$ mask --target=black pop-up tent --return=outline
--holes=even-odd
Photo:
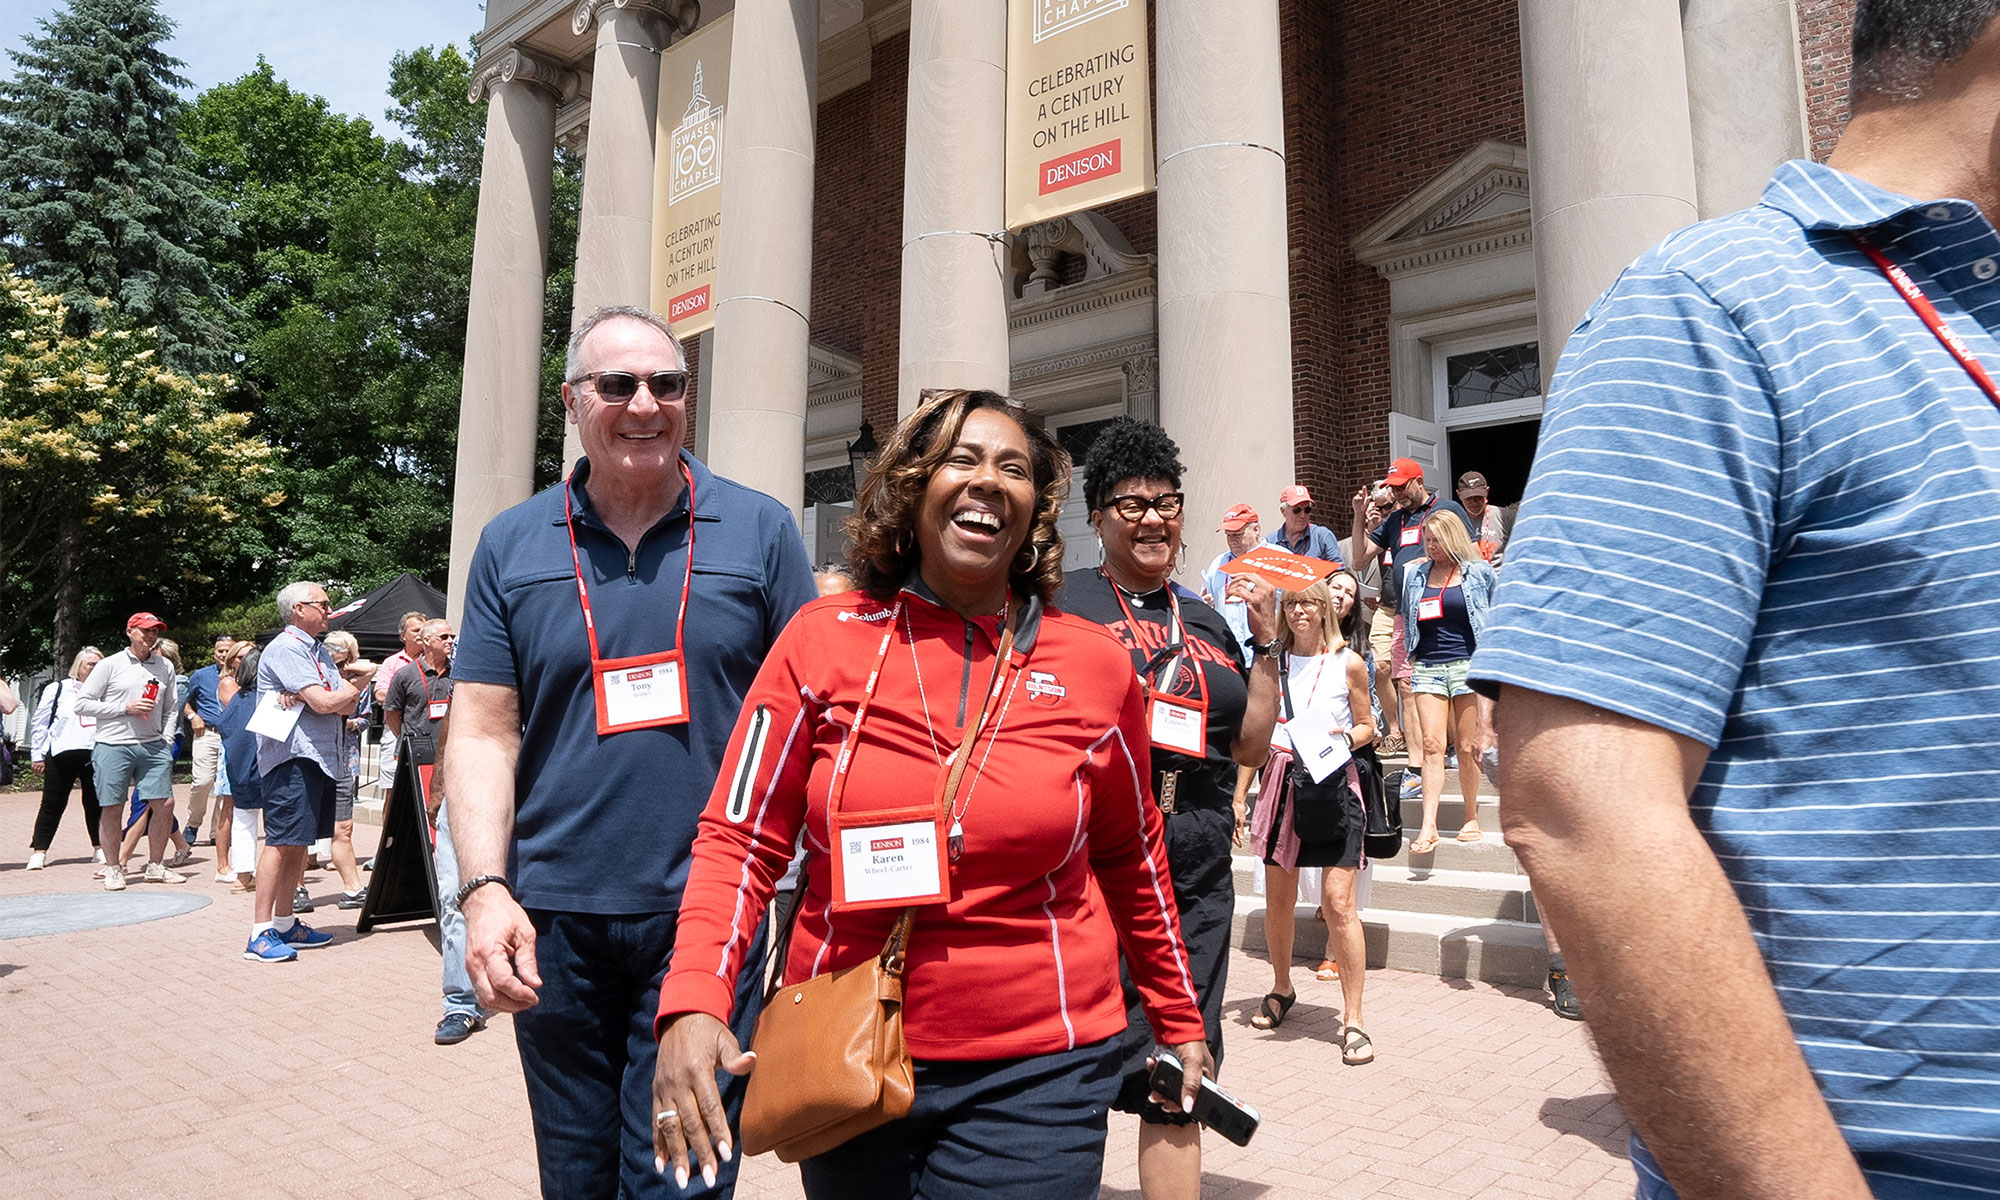
[[[351,599],[330,616],[328,630],[344,630],[356,638],[363,656],[378,661],[402,648],[399,626],[404,613],[418,611],[440,618],[446,615],[446,596],[411,573],[406,572],[374,590]]]

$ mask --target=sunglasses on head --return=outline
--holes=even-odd
[[[1172,520],[1180,515],[1184,504],[1184,494],[1180,492],[1168,492],[1152,498],[1148,498],[1132,494],[1121,494],[1108,498],[1103,507],[1112,511],[1128,522],[1139,522],[1149,510],[1157,512],[1163,520]]]
[[[630,372],[620,371],[602,371],[589,373],[578,377],[574,383],[594,382],[596,392],[606,403],[617,404],[628,403],[636,397],[639,387],[642,381],[657,402],[670,403],[682,399],[686,394],[688,375],[686,371],[659,371],[643,377]]]

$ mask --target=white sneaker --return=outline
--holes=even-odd
[[[36,851],[31,853],[26,865],[26,870],[37,871],[45,868],[46,856],[44,852]]]
[[[104,855],[101,849],[93,851],[92,862],[95,865],[103,865],[105,861]]]
[[[125,890],[126,882],[123,868],[119,866],[107,865],[104,870],[104,890],[109,891]]]
[[[156,862],[147,864],[144,875],[144,881],[148,883],[162,883],[177,884],[187,882],[187,877],[169,869],[163,863]]]

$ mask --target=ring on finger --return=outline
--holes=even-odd
[[[678,1120],[680,1114],[675,1110],[670,1109],[658,1113],[655,1118],[655,1123],[656,1127],[663,1126],[668,1122]]]

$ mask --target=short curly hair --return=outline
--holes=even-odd
[[[1049,601],[1060,587],[1064,546],[1056,525],[1071,485],[1070,457],[1048,432],[1041,419],[1016,401],[990,391],[951,389],[927,392],[923,403],[893,431],[858,490],[854,513],[844,525],[852,546],[850,559],[859,588],[882,600],[900,588],[920,562],[914,528],[924,492],[935,472],[956,443],[970,413],[984,409],[1002,413],[1021,427],[1027,438],[1037,499],[1029,534],[1009,569],[1012,585]]]
[[[1085,497],[1089,509],[1094,512],[1104,507],[1114,486],[1127,479],[1165,479],[1178,491],[1184,466],[1180,460],[1178,446],[1159,426],[1122,415],[1112,420],[1098,435],[1085,455],[1083,466]]]

